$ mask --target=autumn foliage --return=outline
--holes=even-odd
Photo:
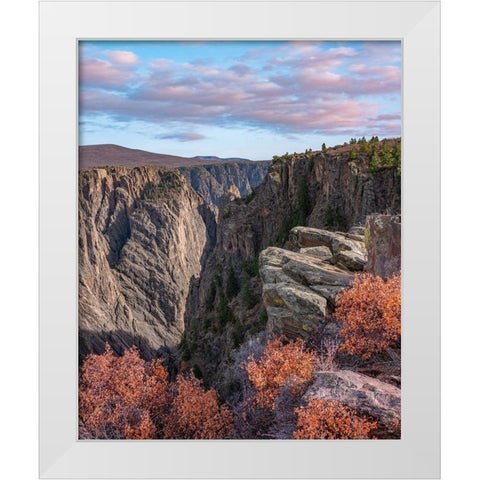
[[[91,355],[87,357],[82,367],[79,389],[80,438],[127,439],[145,439],[154,437],[157,429],[155,424],[163,413],[163,408],[169,401],[168,387],[166,380],[167,375],[160,362],[154,362],[150,365],[140,358],[136,349],[128,350],[123,357],[115,357],[108,344],[104,355]]]
[[[303,341],[299,339],[284,345],[279,338],[268,342],[263,354],[258,361],[251,358],[246,366],[249,379],[254,387],[256,395],[255,400],[257,404],[266,409],[273,410],[276,400],[280,393],[282,387],[288,385],[292,394],[299,397],[312,380],[315,368],[318,362],[317,356],[312,352],[307,351]]]
[[[205,391],[199,380],[192,376],[179,376],[176,382],[169,382],[167,373],[159,360],[147,362],[140,358],[138,350],[134,347],[120,357],[114,356],[111,348],[107,345],[105,353],[101,355],[89,355],[82,366],[79,387],[79,429],[80,439],[142,439],[165,438],[226,438],[232,425],[231,414],[224,406],[219,406],[217,394],[214,390]]]
[[[300,407],[295,410],[298,415],[298,419],[297,424],[298,428],[293,434],[293,438],[298,439],[363,439],[367,438],[370,431],[376,427],[376,423],[368,421],[364,418],[356,415],[354,411],[336,401],[329,401],[318,399],[313,399],[304,407]]]
[[[344,340],[341,350],[353,355],[358,355],[365,359],[369,358],[373,355],[387,350],[399,341],[401,332],[401,279],[399,275],[387,280],[368,274],[362,274],[355,278],[352,288],[341,293],[338,298],[335,313],[335,318],[343,324],[340,333]]]
[[[205,391],[200,381],[191,374],[187,376],[178,376],[175,387],[176,393],[173,399],[171,409],[168,416],[165,420],[164,438],[179,439],[220,439],[228,437],[233,427],[232,414],[224,405],[218,406],[218,394],[212,389]]]

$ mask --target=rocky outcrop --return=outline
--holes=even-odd
[[[89,352],[101,352],[107,340],[118,354],[133,344],[137,345],[145,359],[155,356],[164,348],[178,344],[184,329],[185,306],[191,283],[197,279],[215,240],[215,222],[214,215],[201,196],[191,189],[178,171],[162,167],[122,168],[124,167],[83,169],[79,174],[79,309],[80,351],[81,357]]]
[[[271,163],[270,161],[241,161],[237,162],[225,162],[201,166],[183,167],[179,168],[180,171],[195,190],[203,196],[207,203],[215,205],[219,207],[222,201],[223,196],[231,186],[235,186],[243,197],[251,193],[252,189],[259,185],[262,181]]]
[[[261,276],[263,284],[263,300],[268,316],[267,328],[271,333],[284,335],[290,338],[306,337],[321,325],[325,325],[330,319],[337,295],[354,280],[354,272],[361,270],[366,262],[366,252],[360,236],[355,233],[343,233],[304,227],[296,227],[290,231],[289,243],[297,252],[275,247],[269,247],[261,252],[259,258]]]
[[[400,215],[378,215],[372,215],[367,217],[365,232],[365,241],[368,254],[368,261],[365,270],[375,275],[380,276],[385,279],[399,272],[401,268],[401,219]]]
[[[398,425],[401,417],[401,391],[398,387],[350,370],[343,370],[331,372],[318,372],[313,383],[309,388],[304,396],[304,402],[313,399],[320,399],[330,401],[335,400],[349,407],[366,416],[373,418],[378,424],[377,437],[391,438],[399,433]]]

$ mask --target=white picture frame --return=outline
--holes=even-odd
[[[40,478],[440,478],[440,1],[354,1],[330,2],[308,1],[194,1],[156,2],[114,1],[40,2],[40,467]],[[402,40],[402,114],[402,439],[396,440],[274,441],[270,440],[180,441],[77,441],[77,432],[77,109],[77,42],[83,39],[271,40]]]

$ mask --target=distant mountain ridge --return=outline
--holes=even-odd
[[[255,187],[261,183],[272,161],[253,161],[246,159],[233,157],[223,158],[212,156],[203,157],[199,156],[191,158],[155,153],[109,144],[97,145],[79,146],[79,169],[110,167],[117,168],[125,167],[130,168],[138,168],[148,166],[177,168],[185,177],[190,185],[203,196],[207,203],[219,207],[223,196],[231,186],[236,186],[242,196],[248,195]]]
[[[131,168],[143,166],[164,166],[173,168],[217,164],[223,162],[252,162],[251,160],[233,157],[227,158],[222,158],[215,156],[207,156],[185,157],[173,155],[155,153],[137,149],[133,149],[113,144],[100,144],[96,145],[79,146],[79,168],[83,169],[87,168],[107,166],[116,167],[127,167]]]
[[[236,157],[230,157],[224,158],[212,155],[208,156],[196,156],[192,157],[193,159],[204,160],[222,162],[242,162],[246,161],[251,162],[252,160],[246,158]]]

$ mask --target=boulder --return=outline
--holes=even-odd
[[[304,401],[307,402],[312,399],[320,399],[330,401],[334,400],[351,408],[366,416],[371,417],[379,423],[379,431],[386,436],[398,431],[398,425],[401,415],[401,391],[398,387],[350,370],[333,371],[323,371],[316,374],[314,382],[308,389],[304,396]]]
[[[277,247],[269,247],[262,251],[259,256],[260,272],[263,285],[263,301],[268,314],[267,331],[293,338],[300,337],[307,338],[310,332],[320,325],[325,326],[330,320],[338,294],[353,282],[355,272],[362,270],[366,260],[366,254],[362,241],[347,237],[347,235],[355,236],[355,232],[347,234],[306,227],[295,227],[290,232],[289,244],[297,251],[293,251]]]

